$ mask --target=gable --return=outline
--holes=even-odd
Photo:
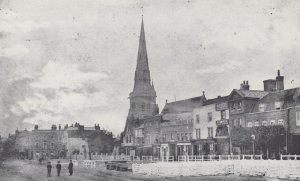
[[[229,100],[233,100],[242,98],[242,96],[234,90],[233,90],[229,96]]]

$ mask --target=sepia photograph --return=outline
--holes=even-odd
[[[300,180],[300,1],[294,0],[97,0],[0,0],[0,181],[186,181],[282,181]]]

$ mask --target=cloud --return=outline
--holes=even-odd
[[[196,70],[196,74],[197,73],[201,75],[206,74],[218,74],[223,73],[230,70],[234,70],[234,69],[238,68],[243,65],[243,63],[238,61],[226,61],[220,64],[213,64],[205,66]]]
[[[5,48],[0,49],[0,56],[7,57],[21,57],[28,53],[29,53],[29,51],[25,46],[21,45],[13,45],[13,46]]]
[[[11,108],[12,112],[18,115],[22,114],[28,116],[23,120],[25,123],[38,124],[43,127],[47,127],[51,124],[63,124],[67,123],[80,122],[74,115],[89,109],[100,109],[108,105],[107,94],[104,90],[98,89],[100,83],[101,86],[101,81],[106,79],[109,75],[99,72],[84,72],[80,70],[78,65],[74,64],[68,64],[56,61],[49,61],[42,70],[42,75],[36,80],[29,85],[32,90],[32,94],[27,96],[24,101],[19,102]],[[90,91],[86,89],[87,82],[90,86],[95,85],[94,90]]]

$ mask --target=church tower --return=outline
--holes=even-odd
[[[145,34],[144,27],[143,18],[142,20],[139,41],[139,46],[138,50],[136,70],[135,69],[134,86],[133,91],[129,95],[130,103],[130,107],[128,115],[127,120],[137,119],[141,119],[147,116],[153,116],[159,113],[158,106],[156,103],[156,92],[154,88],[153,82],[151,82],[150,73],[148,62]]]

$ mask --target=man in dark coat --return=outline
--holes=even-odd
[[[48,162],[47,165],[47,177],[51,177],[51,169],[52,167],[51,162]]]
[[[68,167],[68,168],[70,176],[72,176],[73,172],[73,164],[71,159]]]
[[[60,176],[61,166],[60,162],[59,160],[56,166],[57,171],[57,175]]]

